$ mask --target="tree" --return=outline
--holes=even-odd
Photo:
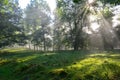
[[[21,38],[22,40],[24,39],[23,36],[25,36],[21,25],[20,26],[20,21],[22,17],[22,11],[18,5],[18,1],[17,0],[13,1],[6,0],[2,0],[1,2],[0,0],[0,6],[1,4],[0,9],[0,20],[1,18],[0,23],[0,31],[1,29],[0,34],[0,47],[2,47],[16,43],[21,43]]]
[[[25,23],[26,27],[25,25],[26,32],[29,36],[29,34],[31,35],[30,38],[31,38],[30,41],[31,43],[31,40],[34,45],[35,48],[35,45],[40,45],[40,44],[44,45],[44,52],[46,49],[46,40],[45,35],[48,35],[47,27],[49,24],[51,19],[50,16],[50,10],[47,3],[45,2],[47,1],[41,0],[33,0],[35,1],[31,0],[30,4],[28,5],[25,11]]]
[[[118,40],[117,39],[117,37],[115,33],[112,20],[114,20],[112,18],[116,15],[112,13],[114,12],[111,10],[111,6],[112,7],[116,6],[114,5],[115,6],[111,5],[113,3],[109,3],[110,2],[107,3],[103,3],[103,6],[101,6],[101,10],[97,11],[97,18],[98,16],[97,22],[100,26],[98,29],[98,31],[102,38],[102,40],[104,44],[103,48],[104,46],[104,49],[114,49],[115,45],[114,41]],[[100,7],[98,3],[97,9],[98,8]],[[110,4],[108,6],[108,3]]]
[[[70,29],[68,33],[69,33],[70,37],[68,38],[71,38],[67,40],[70,40],[66,42],[71,42],[74,48],[74,50],[83,49],[87,47],[85,46],[87,46],[89,42],[87,42],[88,39],[86,38],[90,35],[87,36],[88,33],[85,30],[84,32],[84,28],[88,27],[89,31],[93,32],[92,33],[91,35],[93,35],[93,33],[99,34],[101,35],[103,40],[104,46],[106,49],[110,48],[114,49],[113,48],[114,43],[113,45],[114,38],[115,38],[113,29],[112,24],[112,16],[114,16],[112,12],[110,11],[109,11],[112,5],[113,6],[117,5],[119,4],[119,0],[114,1],[110,0],[98,0],[100,1],[92,0],[87,0],[89,1],[83,0],[61,0],[57,1],[57,11],[60,18],[61,18],[61,22],[63,22],[63,25]],[[95,15],[100,17],[95,19],[97,20],[95,22],[99,24],[102,27],[99,27],[99,33],[94,32],[91,28],[90,30],[90,24],[94,22],[89,22],[88,16],[90,15]],[[101,6],[99,6],[99,3],[103,5]],[[111,37],[107,38],[107,37],[111,35]],[[102,14],[101,18],[99,15],[101,15]],[[102,10],[99,9],[103,8],[102,9]],[[98,13],[99,11],[100,13],[100,14]],[[66,25],[67,23],[67,27]],[[113,5],[114,4],[116,5]]]
[[[85,48],[85,39],[84,35],[86,35],[83,31],[83,26],[84,28],[87,24],[86,25],[87,19],[87,15],[89,11],[87,7],[86,6],[86,1],[82,0],[80,4],[76,4],[71,0],[60,0],[56,3],[59,3],[57,4],[58,10],[58,14],[59,14],[61,18],[61,22],[62,20],[65,24],[69,24],[67,25],[70,30],[70,32],[69,32],[71,37],[70,38],[69,40],[72,40],[69,42],[71,42],[74,48],[74,50],[78,50],[79,48],[81,49]]]

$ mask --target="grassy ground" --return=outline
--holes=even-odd
[[[120,80],[120,52],[118,51],[106,51],[100,52],[82,51],[76,51],[78,52],[70,51],[52,52],[47,52],[45,53],[36,51],[32,51],[24,49],[2,49],[4,50],[0,50],[0,80]]]

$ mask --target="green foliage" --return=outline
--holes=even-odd
[[[47,44],[45,44],[47,40],[46,41],[45,35],[49,35],[50,31],[48,27],[46,27],[50,24],[51,20],[50,13],[50,9],[46,1],[44,0],[39,0],[41,1],[35,0],[33,1],[31,0],[30,4],[28,4],[26,9],[25,10],[25,16],[24,20],[25,24],[24,22],[25,28],[24,26],[25,30],[25,32],[28,36],[29,34],[29,42],[30,42],[35,46],[41,46],[42,44],[43,42],[45,47]],[[48,43],[50,40],[49,38],[49,40]]]
[[[73,0],[74,3],[78,3],[80,0]]]
[[[17,43],[22,40],[24,41],[24,37],[25,37],[22,27],[22,25],[20,23],[22,16],[22,11],[18,5],[17,0],[16,2],[12,1],[4,0],[2,1],[0,1],[0,6],[1,4],[0,9],[0,19],[1,17],[0,23],[0,27],[1,25],[0,30],[1,30],[0,35],[0,47],[2,47],[10,45],[14,43]]]
[[[73,2],[77,4],[83,2],[87,0],[73,0]]]
[[[119,5],[120,4],[120,0],[99,0],[106,4],[108,3],[111,4]]]
[[[105,7],[101,12],[104,17],[104,18],[108,19],[106,18],[111,18],[113,15],[112,11],[107,7]]]
[[[64,26],[64,30],[62,30],[63,35],[64,33],[63,41],[62,41],[65,46],[67,43],[68,47],[69,47],[69,46],[74,48],[74,50],[82,49],[84,48],[86,44],[85,42],[85,38],[86,34],[83,31],[83,26],[84,28],[87,24],[86,25],[87,21],[88,9],[86,7],[86,3],[85,1],[81,1],[81,3],[76,4],[71,0],[61,0],[57,1],[57,11],[58,17],[59,17],[61,22],[63,22],[63,24],[59,26],[62,26],[60,27]],[[69,29],[66,33],[64,32],[68,29]]]
[[[109,4],[107,3],[112,4],[119,5],[120,4],[120,0],[97,0],[103,2],[105,4]],[[73,0],[74,3],[78,3],[83,0]]]

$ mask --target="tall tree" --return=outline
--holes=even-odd
[[[71,40],[70,38],[71,41],[70,41],[72,44],[74,48],[74,50],[78,50],[79,48],[83,49],[85,46],[85,42],[84,35],[85,35],[83,31],[83,27],[87,26],[86,25],[87,19],[86,20],[88,12],[89,11],[86,4],[86,1],[82,0],[81,1],[81,3],[79,4],[74,3],[72,0],[59,0],[57,3],[58,11],[59,16],[60,14],[61,20],[65,23],[67,23],[69,27],[67,28],[70,28],[70,34],[71,38],[70,36]]]
[[[47,26],[49,25],[51,17],[50,19],[50,10],[48,5],[46,1],[42,0],[31,0],[30,4],[28,5],[25,11],[25,28],[28,35],[30,34],[30,41],[31,43],[31,40],[34,45],[35,48],[35,45],[38,45],[43,43],[44,49],[45,51],[46,49],[46,40],[45,35],[48,35],[47,29],[49,28]]]
[[[0,34],[0,47],[1,47],[5,46],[10,45],[17,42],[17,43],[22,41],[20,40],[23,39],[23,30],[21,24],[20,26],[20,21],[22,17],[22,11],[18,5],[18,1],[16,0],[15,1],[11,0],[10,1],[8,0],[3,0],[1,1],[0,2],[0,6],[1,4],[0,9],[0,31],[1,29]]]

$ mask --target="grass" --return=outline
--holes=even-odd
[[[21,49],[14,49],[9,48],[11,49],[4,49],[0,50],[0,80],[120,80],[120,52],[115,50],[116,51],[104,51],[100,52],[80,51],[75,51],[77,52],[71,51],[52,52],[45,52],[47,53],[36,51],[32,51],[25,49],[21,48]]]

